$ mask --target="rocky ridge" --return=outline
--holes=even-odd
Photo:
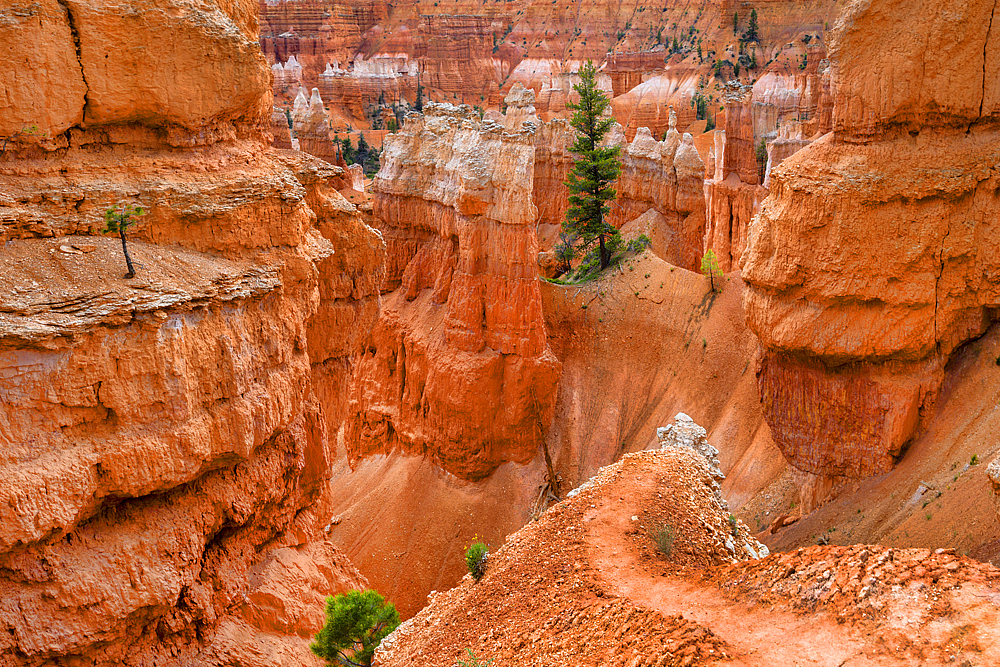
[[[671,447],[626,456],[509,538],[490,558],[485,576],[477,583],[468,576],[455,588],[430,595],[428,607],[387,638],[376,654],[376,664],[385,667],[404,664],[451,665],[469,649],[481,660],[493,659],[497,665],[681,665],[724,664],[767,665],[800,663],[877,665],[950,664],[964,660],[994,660],[1000,649],[988,629],[999,620],[992,600],[1000,580],[1000,570],[941,550],[901,550],[878,547],[815,547],[757,558],[733,555],[724,542],[746,541],[746,527],[717,502],[707,461],[692,448]],[[664,525],[672,526],[674,538],[668,557],[656,549],[650,533]]]

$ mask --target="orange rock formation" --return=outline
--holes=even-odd
[[[696,8],[664,0],[640,6],[579,5],[563,0],[545,4],[523,0],[499,5],[488,0],[417,0],[392,6],[369,0],[310,0],[261,2],[262,47],[270,63],[279,67],[282,75],[274,77],[276,98],[289,103],[300,85],[319,88],[336,124],[367,125],[367,111],[382,97],[387,104],[404,100],[413,105],[418,78],[430,99],[495,108],[516,82],[534,90],[542,116],[564,112],[579,66],[589,58],[603,66],[602,87],[622,99],[615,102],[615,113],[630,140],[639,127],[647,126],[659,137],[667,130],[669,105],[675,106],[683,132],[695,118],[692,97],[705,89],[716,59],[725,60],[727,77],[742,54],[737,35],[746,28],[750,9],[731,0],[712,0]],[[759,68],[751,74],[743,67],[744,79],[759,75],[768,61],[779,57],[805,34],[821,36],[834,14],[834,0],[811,3],[770,0],[754,4],[760,14],[760,43],[754,48]],[[733,30],[733,13],[741,14],[738,31]],[[719,100],[713,90],[705,94]]]
[[[397,447],[429,453],[451,472],[470,479],[485,477],[504,461],[528,462],[534,457],[550,420],[559,364],[548,348],[542,314],[536,264],[535,208],[531,201],[535,123],[527,119],[520,127],[507,129],[492,120],[481,121],[471,108],[428,103],[423,117],[411,117],[400,134],[387,137],[381,170],[374,183],[374,208],[388,245],[389,261],[384,312],[357,370],[347,442],[354,455]]]
[[[932,412],[944,364],[958,345],[985,332],[999,301],[993,275],[996,240],[989,222],[1000,210],[989,165],[996,162],[996,135],[992,126],[1000,111],[1000,86],[996,78],[998,42],[991,28],[992,2],[942,3],[914,13],[902,3],[890,1],[846,8],[831,53],[834,108],[832,133],[792,156],[771,174],[771,195],[764,203],[743,259],[748,322],[768,351],[759,375],[761,398],[777,442],[793,466],[820,475],[866,476],[886,472]],[[903,52],[880,50],[891,24],[893,33],[908,36]]]
[[[32,69],[33,86],[8,86],[0,122],[0,232],[6,244],[0,260],[0,363],[3,367],[0,478],[0,663],[28,665],[75,661],[97,664],[316,665],[304,639],[322,626],[322,596],[366,582],[325,538],[332,448],[326,432],[339,426],[350,357],[377,317],[385,244],[336,188],[344,186],[344,171],[302,154],[274,152],[266,129],[272,121],[268,68],[256,44],[256,4],[246,2],[194,5],[163,0],[141,16],[124,7],[70,1],[0,10],[0,43],[20,53],[37,53],[49,66]],[[119,241],[99,236],[105,210],[125,201],[148,209],[129,239],[139,276],[125,281]],[[43,109],[37,103],[39,89],[49,97]]]

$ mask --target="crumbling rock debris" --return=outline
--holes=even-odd
[[[722,498],[720,483],[726,478],[721,470],[718,458],[718,450],[707,441],[707,431],[701,426],[696,423],[686,413],[678,413],[675,417],[675,424],[657,428],[657,439],[660,444],[661,448],[685,448],[693,450],[702,456],[707,464],[712,480],[712,487],[721,502],[726,503]]]

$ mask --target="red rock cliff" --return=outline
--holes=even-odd
[[[745,304],[748,321],[768,352],[758,375],[761,397],[775,439],[792,465],[820,475],[866,476],[886,472],[931,411],[945,361],[956,347],[985,331],[998,305],[995,219],[1000,209],[992,166],[998,159],[996,126],[1000,113],[999,55],[994,2],[935,2],[917,12],[900,0],[849,3],[839,20],[832,50],[833,133],[789,158],[771,174],[771,194],[762,206],[742,263],[748,286]],[[895,48],[882,48],[890,38]]]
[[[11,70],[0,81],[7,93],[0,104],[0,232],[5,241],[0,272],[0,442],[0,663],[26,665],[76,661],[99,665],[286,665],[315,664],[306,639],[322,625],[322,596],[365,581],[323,537],[330,453],[324,434],[340,420],[339,399],[353,352],[377,315],[385,245],[338,192],[343,171],[299,154],[273,152],[269,147],[270,99],[268,68],[256,44],[256,4],[245,2],[194,5],[160,0],[148,11],[68,0],[0,10],[0,45],[35,57],[31,71]],[[118,239],[99,236],[105,209],[123,201],[147,208],[129,240],[139,276],[127,281]]]
[[[547,346],[537,275],[536,209],[532,202],[535,119],[517,123],[511,109],[507,127],[493,120],[481,120],[471,108],[430,103],[422,116],[410,116],[401,134],[387,136],[380,171],[374,183],[374,212],[381,220],[389,257],[384,311],[355,375],[347,442],[355,456],[399,446],[409,451],[430,453],[446,470],[470,479],[485,477],[504,461],[528,462],[535,456],[550,420],[560,365]]]

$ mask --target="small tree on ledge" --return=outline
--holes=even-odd
[[[370,667],[375,650],[381,641],[401,623],[395,607],[374,590],[361,591],[351,590],[346,593],[328,597],[326,601],[326,623],[309,647],[314,654],[323,659],[332,667]]]
[[[127,246],[126,230],[136,224],[138,217],[144,214],[143,208],[123,203],[117,211],[112,208],[105,211],[106,228],[102,231],[106,233],[118,233],[120,237],[128,271],[124,278],[129,279],[134,278],[136,274]]]
[[[566,185],[570,193],[568,215],[562,226],[569,236],[581,240],[584,249],[597,239],[600,247],[600,266],[603,271],[610,264],[611,254],[606,246],[606,236],[614,234],[615,228],[603,219],[610,210],[606,203],[616,198],[616,191],[611,187],[620,174],[619,146],[600,146],[614,123],[613,119],[604,115],[610,104],[608,97],[596,86],[597,69],[589,59],[579,71],[580,83],[573,86],[580,96],[580,102],[566,104],[575,111],[570,123],[577,132],[576,140],[569,150],[577,156],[575,163],[567,178]]]

